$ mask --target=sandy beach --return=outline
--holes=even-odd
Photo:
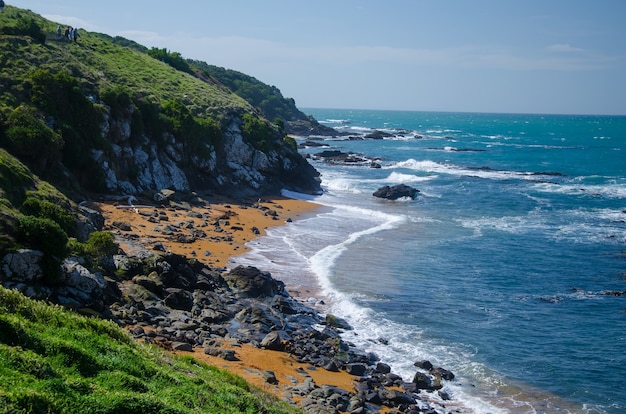
[[[103,202],[91,203],[90,207],[100,211],[105,218],[105,229],[114,232],[122,250],[129,254],[145,253],[156,248],[191,257],[215,267],[225,267],[230,259],[245,252],[247,243],[256,238],[265,235],[268,228],[286,224],[313,212],[321,206],[313,203],[286,198],[265,198],[251,203],[242,203],[223,200],[207,202],[200,206],[172,203],[166,207],[135,202],[134,207],[125,202]],[[241,376],[254,385],[284,399],[288,396],[293,402],[298,402],[298,396],[289,392],[289,388],[301,383],[309,376],[318,386],[329,385],[352,391],[357,378],[343,371],[333,372],[299,363],[287,353],[261,349],[245,344],[234,344],[226,341],[221,345],[226,349],[233,349],[237,360],[231,361],[205,354],[201,348],[194,349],[193,356],[202,362],[227,370]],[[274,372],[277,382],[273,384],[268,383],[263,374],[268,370]],[[193,237],[194,231],[196,236],[203,233],[203,237]],[[175,351],[180,354],[191,354],[187,352]]]

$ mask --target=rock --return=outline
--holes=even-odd
[[[431,362],[427,360],[423,360],[419,361],[416,361],[413,365],[419,368],[429,371],[434,368]]]
[[[441,378],[445,380],[452,381],[455,377],[455,375],[450,371],[440,367],[430,370],[430,374],[436,377]]]
[[[168,189],[161,189],[161,190],[154,194],[153,199],[155,202],[160,203],[168,203],[170,199],[172,199],[176,192],[172,190]]]
[[[337,364],[334,360],[330,360],[328,363],[323,366],[324,369],[331,372],[338,372],[339,370],[339,368]]]
[[[261,271],[255,267],[249,266],[245,267],[241,265],[222,276],[231,288],[246,296],[254,298],[263,297],[269,297],[285,293],[284,287],[284,283],[276,280],[272,278],[270,272]]]
[[[413,378],[413,382],[417,388],[417,389],[431,391],[437,390],[443,388],[439,382],[440,381],[434,381],[429,375],[422,372],[417,372]]]
[[[405,393],[395,390],[384,390],[382,393],[382,397],[386,400],[390,401],[393,406],[398,406],[402,404],[410,405],[415,403],[415,399],[409,395]]]
[[[387,364],[380,362],[378,362],[376,366],[376,372],[382,373],[383,374],[387,374],[391,372],[391,367]]]
[[[280,334],[276,331],[272,331],[265,336],[261,342],[261,347],[272,350],[280,351],[284,350],[284,346]]]
[[[212,346],[206,346],[204,349],[204,353],[208,355],[216,356],[228,361],[238,361],[234,350],[222,349],[218,347]]]
[[[124,222],[116,221],[112,223],[112,226],[122,231],[131,231],[132,229],[130,223],[126,222]]]
[[[272,384],[278,384],[278,381],[276,377],[274,372],[270,370],[266,370],[261,373],[262,378],[264,378],[267,383]]]
[[[419,190],[403,184],[391,186],[385,186],[381,187],[372,194],[376,197],[392,200],[396,200],[405,197],[413,199],[419,194]]]
[[[346,330],[351,330],[353,329],[348,322],[344,319],[331,314],[327,314],[326,317],[326,325],[329,327]]]
[[[164,300],[165,304],[169,307],[175,309],[189,311],[193,308],[193,297],[191,293],[187,291],[181,289],[175,288],[166,289],[167,294]]]
[[[367,368],[365,364],[357,363],[353,364],[347,364],[346,367],[346,372],[351,375],[358,376],[363,376],[365,373]]]
[[[79,263],[78,259],[74,258],[68,258],[63,261],[62,266],[64,273],[64,279],[63,284],[67,287],[76,289],[79,291],[89,294],[98,295],[107,287],[107,283],[103,276],[99,273],[92,273]]]
[[[6,254],[2,261],[2,274],[0,274],[0,280],[6,279],[21,283],[31,283],[36,282],[43,278],[44,274],[39,264],[43,257],[44,253],[37,250],[21,249],[16,252]]]
[[[431,390],[435,389],[434,384],[430,376],[427,374],[421,372],[417,372],[414,377],[413,382],[419,390],[420,389]]]
[[[193,347],[191,344],[184,342],[172,342],[171,346],[173,350],[183,351],[188,352],[193,352]]]

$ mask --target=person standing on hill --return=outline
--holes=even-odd
[[[60,39],[61,38],[62,30],[60,25],[58,25],[56,31],[57,39]]]
[[[72,35],[74,42],[77,42],[78,36],[79,38],[78,28],[74,28],[72,32]]]

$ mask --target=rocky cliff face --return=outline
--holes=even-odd
[[[92,150],[91,156],[104,172],[107,190],[117,194],[132,195],[164,189],[171,189],[179,191],[208,191],[235,197],[243,197],[277,193],[284,188],[305,193],[320,193],[319,173],[295,150],[285,144],[266,152],[255,148],[244,140],[241,130],[241,119],[235,115],[230,118],[223,129],[220,142],[214,146],[207,145],[202,155],[196,154],[185,160],[184,145],[171,133],[164,133],[162,139],[156,140],[145,135],[131,138],[131,123],[133,107],[130,107],[121,119],[106,115],[101,128],[102,134],[110,144],[110,151]]]

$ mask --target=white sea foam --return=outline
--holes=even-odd
[[[473,169],[462,167],[457,165],[435,162],[430,160],[418,161],[414,159],[410,159],[389,166],[386,168],[402,168],[431,173],[436,173],[463,176],[468,176],[482,178],[499,180],[515,178],[529,180],[536,180],[537,176],[527,172],[519,172],[485,169]]]
[[[615,199],[626,199],[626,184],[622,183],[614,183],[599,185],[588,185],[582,182],[575,184],[564,184],[560,185],[548,183],[538,183],[535,185],[535,189],[542,192],[551,193],[557,193],[571,195],[578,195],[594,197],[599,196]]]
[[[410,174],[405,174],[397,172],[393,172],[384,180],[393,184],[412,183],[423,182],[430,181],[436,178],[436,176],[421,176]]]

